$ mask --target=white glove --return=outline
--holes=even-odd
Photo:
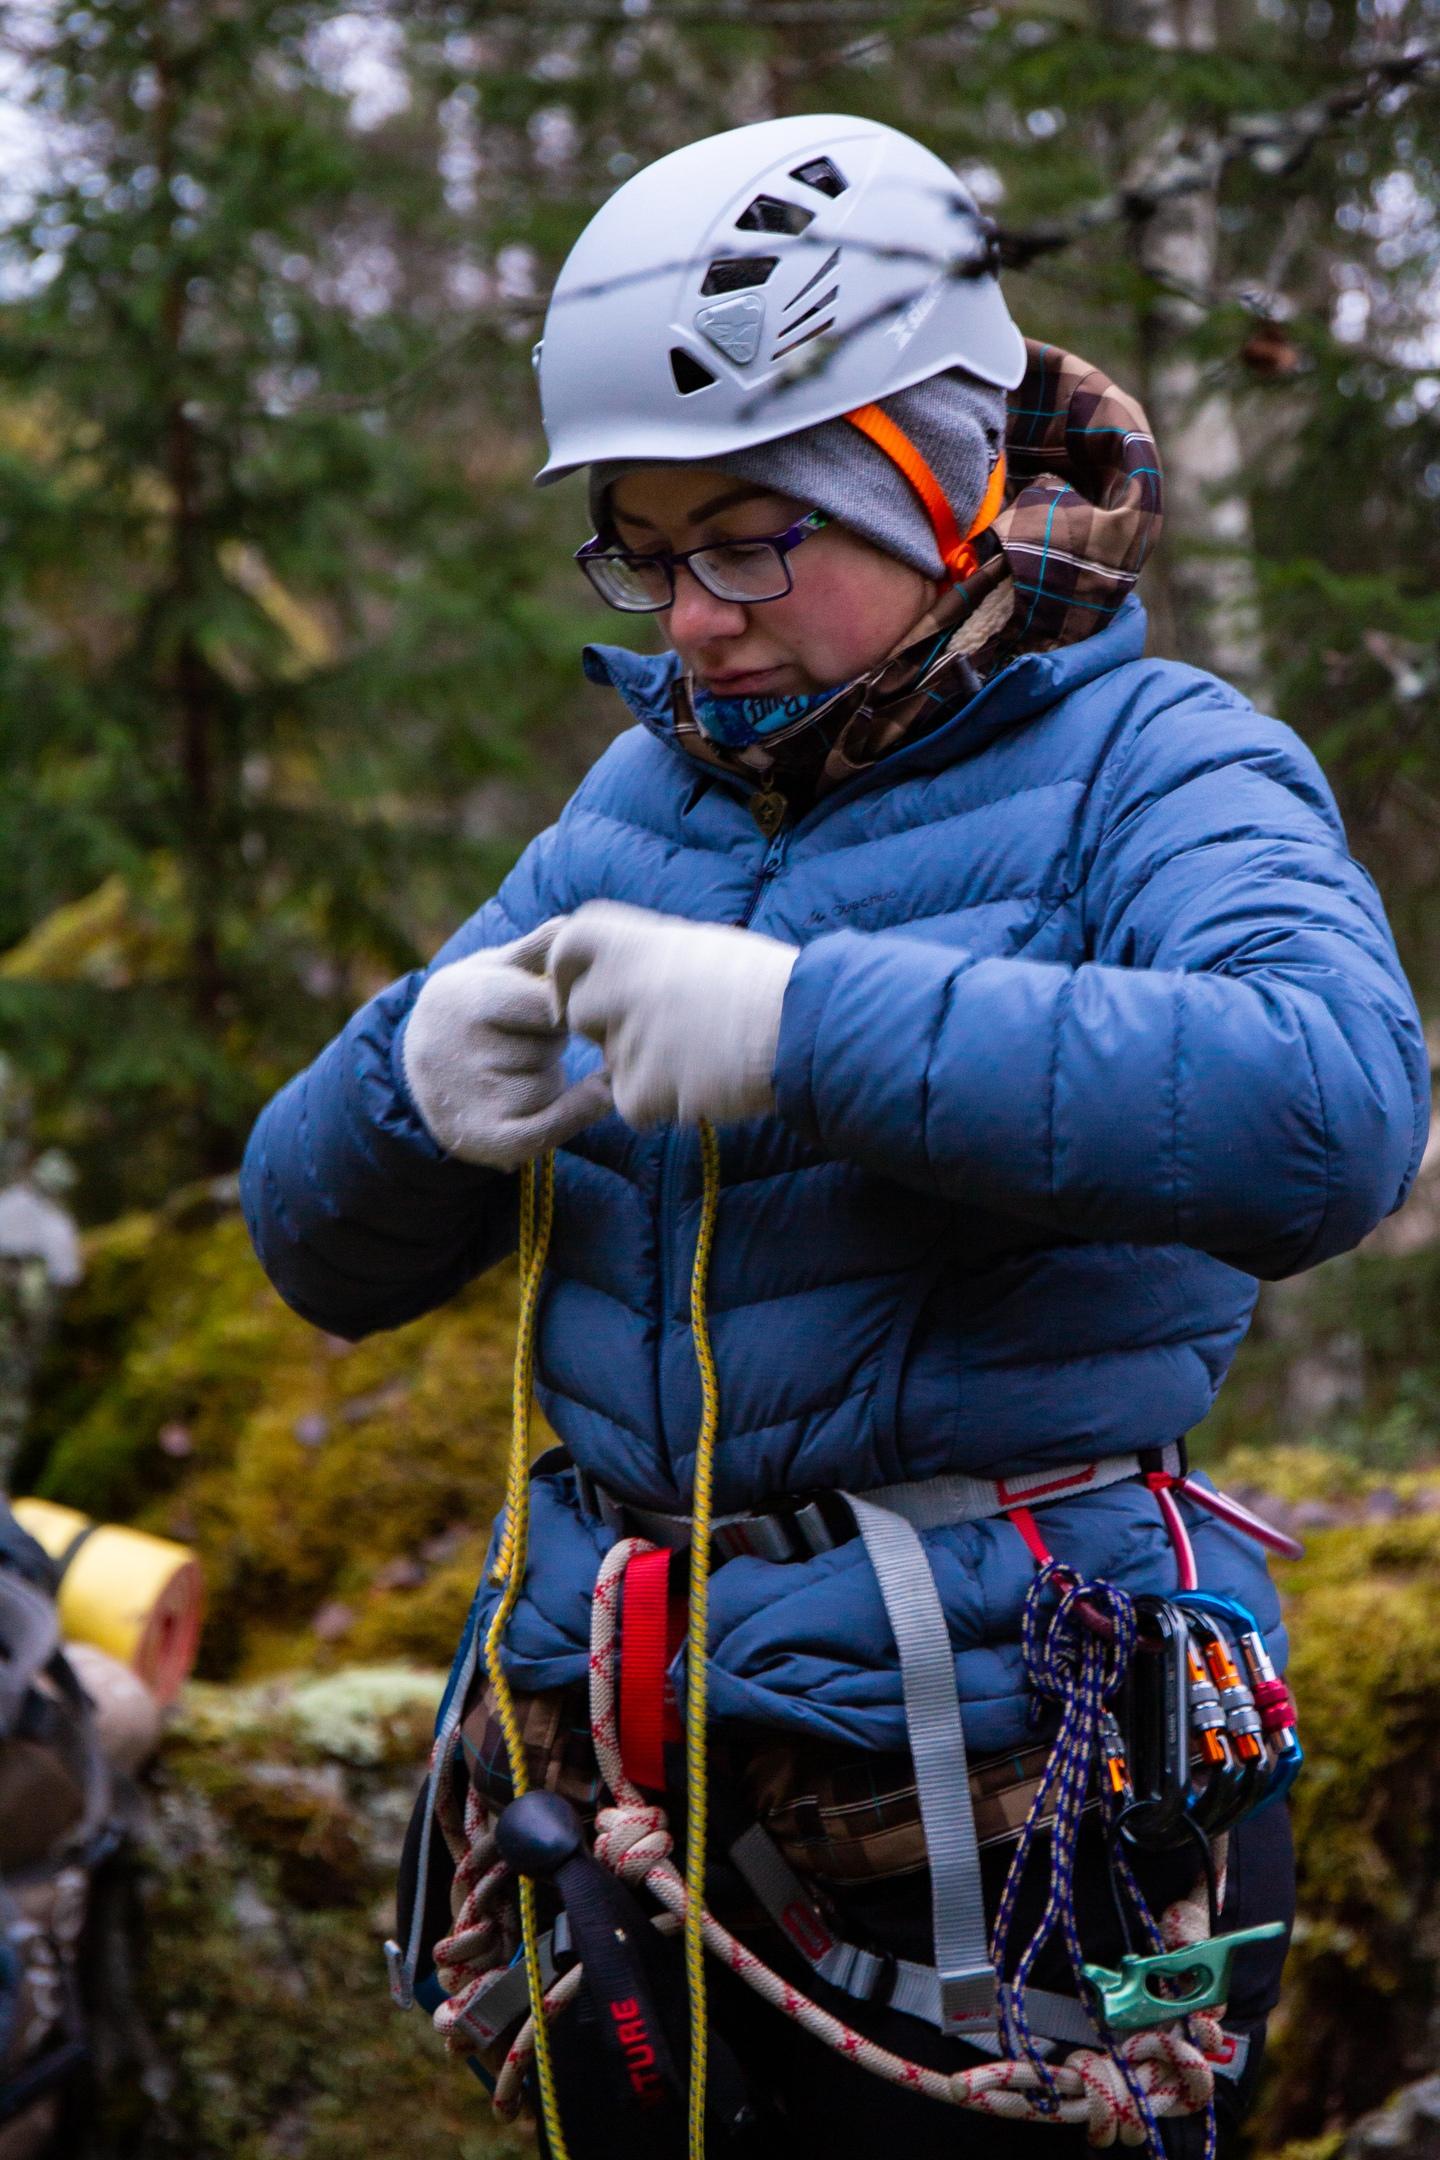
[[[752,931],[696,923],[616,902],[587,902],[560,926],[548,965],[569,1025],[601,1045],[613,1087],[614,1107],[630,1126],[756,1117],[774,1108],[773,1075],[784,995],[798,949]]]
[[[406,1024],[401,1050],[405,1077],[418,1112],[436,1142],[454,1157],[509,1172],[561,1142],[612,1109],[608,1077],[598,1072],[567,1088],[560,1062],[569,1031],[560,1017],[555,989],[543,968],[563,918],[556,918],[510,944],[481,951],[435,971],[423,985]]]

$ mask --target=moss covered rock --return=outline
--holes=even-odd
[[[416,2155],[508,2160],[534,2148],[495,2125],[484,2092],[463,2068],[445,2057],[423,2012],[401,2017],[388,2001],[381,1946],[392,1925],[393,1880],[440,1675],[390,1666],[239,1689],[201,1688],[186,1704],[151,1786],[139,1861],[140,1947],[134,1968],[134,2011],[148,2036],[142,2057],[106,2083],[101,2149],[135,2160],[414,2160]]]
[[[485,1537],[499,1499],[509,1427],[515,1297],[513,1272],[499,1270],[430,1318],[356,1346],[319,1332],[286,1310],[256,1265],[229,1185],[191,1190],[159,1214],[128,1216],[89,1237],[87,1278],[70,1303],[47,1373],[21,1484],[101,1518],[127,1520],[198,1547],[210,1592],[201,1669],[210,1676],[245,1676],[305,1664],[403,1657],[431,1664],[448,1660],[482,1563]]]
[[[1440,1514],[1419,1512],[1380,1522],[1353,1522],[1314,1534],[1306,1560],[1283,1572],[1293,1646],[1291,1675],[1308,1759],[1293,1796],[1300,1866],[1300,1921],[1289,1965],[1261,2125],[1261,2140],[1323,2139],[1432,2067],[1440,1994]]]
[[[216,1684],[194,1690],[162,1768],[148,1881],[147,1995],[171,2081],[153,2123],[130,2092],[117,2148],[142,2160],[409,2155],[417,2151],[497,2153],[483,2105],[430,2048],[422,2020],[391,2019],[377,1961],[395,1860],[440,1681],[475,1582],[499,1492],[509,1424],[514,1281],[502,1271],[423,1322],[356,1347],[318,1333],[285,1311],[254,1264],[230,1187],[219,1185],[95,1233],[44,1384],[28,1466],[35,1488],[99,1516],[131,1520],[199,1546],[211,1584],[203,1668]],[[1308,1765],[1296,1791],[1302,1914],[1260,2122],[1260,2148],[1293,2160],[1329,2160],[1347,2126],[1431,2066],[1440,1996],[1440,1484],[1429,1405],[1440,1374],[1431,1325],[1440,1261],[1425,1251],[1337,1261],[1269,1316],[1206,1438],[1231,1484],[1268,1501],[1312,1541],[1306,1561],[1283,1572]],[[1362,1385],[1310,1418],[1293,1375],[1308,1356],[1359,1371]]]

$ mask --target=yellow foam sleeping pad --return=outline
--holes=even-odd
[[[692,1504],[686,1663],[685,1750],[686,1774],[686,1905],[684,1939],[691,2036],[688,2129],[689,2160],[703,2160],[708,2029],[703,1937],[707,1831],[707,1684],[709,1558],[714,1459],[719,1427],[719,1390],[706,1313],[707,1285],[719,1198],[719,1148],[712,1125],[700,1122],[702,1202],[691,1280],[691,1328],[701,1383],[702,1411],[697,1443]],[[521,1173],[519,1254],[521,1298],[514,1368],[512,1431],[502,1536],[492,1579],[503,1588],[485,1640],[485,1659],[506,1744],[513,1793],[518,1799],[529,1787],[523,1744],[501,1655],[504,1633],[520,1593],[528,1557],[528,1495],[536,1318],[554,1211],[554,1154]],[[558,2108],[544,2007],[533,1884],[522,1875],[519,1885],[520,1913],[535,2043],[535,2067],[546,2137],[554,2160],[569,2160]]]
[[[78,1511],[47,1500],[23,1497],[12,1502],[13,1515],[61,1569],[57,1609],[62,1636],[69,1640],[93,1644],[136,1673],[162,1705],[172,1701],[193,1668],[198,1648],[203,1606],[203,1578],[198,1557],[180,1544],[123,1526],[97,1524]]]

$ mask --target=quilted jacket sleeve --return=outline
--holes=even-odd
[[[256,1251],[275,1288],[300,1315],[334,1333],[354,1339],[379,1328],[397,1326],[436,1306],[514,1247],[517,1231],[517,1178],[450,1158],[433,1141],[408,1096],[399,1054],[402,1028],[428,970],[418,970],[385,989],[360,1010],[314,1063],[285,1087],[264,1110],[248,1143],[241,1176],[242,1205]],[[523,934],[554,912],[550,875],[556,828],[533,842],[497,893],[435,956],[431,969]]]
[[[1293,1273],[1353,1245],[1405,1196],[1423,1146],[1429,1099],[1423,1032],[1373,884],[1349,855],[1333,800],[1316,763],[1288,728],[1258,715],[1215,679],[1198,676],[1188,694],[1147,715],[1118,740],[1092,791],[1086,868],[1072,903],[1082,911],[1086,962],[1077,966],[971,955],[909,934],[825,935],[803,951],[788,988],[775,1077],[781,1114],[831,1152],[1077,1239],[1190,1244],[1264,1277]]]

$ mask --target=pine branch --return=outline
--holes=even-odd
[[[1099,231],[1113,226],[1141,224],[1167,202],[1195,192],[1213,192],[1230,165],[1247,156],[1268,177],[1283,178],[1298,170],[1318,142],[1391,92],[1411,86],[1440,64],[1440,42],[1431,42],[1397,54],[1377,56],[1361,76],[1287,114],[1240,115],[1204,144],[1176,152],[1160,167],[1085,205],[1065,223],[1022,231],[1000,228],[1001,262],[1006,269],[1022,269]]]
[[[612,28],[632,32],[651,27],[684,30],[715,27],[824,29],[847,25],[868,31],[905,30],[918,16],[939,16],[948,20],[957,10],[930,0],[885,12],[858,0],[774,0],[758,8],[751,0],[706,0],[706,4],[652,6],[648,0],[625,4],[618,5],[481,5],[461,13],[475,26],[499,22],[542,23],[582,28]]]
[[[954,277],[974,276],[992,268],[1020,271],[1113,226],[1142,224],[1166,203],[1188,194],[1213,191],[1231,165],[1246,157],[1273,178],[1295,172],[1318,142],[1388,94],[1415,85],[1440,62],[1440,41],[1373,57],[1361,75],[1290,112],[1239,115],[1204,144],[1178,151],[1161,165],[1084,205],[1065,223],[1019,230],[978,219],[979,246],[946,257],[901,243],[867,248],[879,260],[912,260],[923,283],[940,271]],[[516,324],[540,316],[542,303],[499,300],[484,307],[481,323],[473,322],[402,373],[374,390],[305,400],[288,414],[269,413],[269,418],[353,415],[391,405],[450,363],[496,320]],[[904,312],[922,288],[915,289],[848,327],[840,341],[818,340],[802,369],[767,395],[776,396],[794,380],[825,367],[841,343]],[[597,298],[637,279],[678,275],[699,265],[697,259],[660,262],[625,277],[595,282],[569,296],[573,299]],[[617,20],[637,28],[649,22],[691,20],[691,15],[614,14],[566,15],[572,21]],[[875,25],[875,14],[863,8],[826,10],[826,21],[849,18]],[[808,15],[804,7],[765,11],[766,23]],[[922,6],[887,19],[897,25],[933,10]],[[956,212],[969,212],[957,195]],[[487,20],[505,11],[484,10]],[[755,22],[753,13],[734,18]]]

